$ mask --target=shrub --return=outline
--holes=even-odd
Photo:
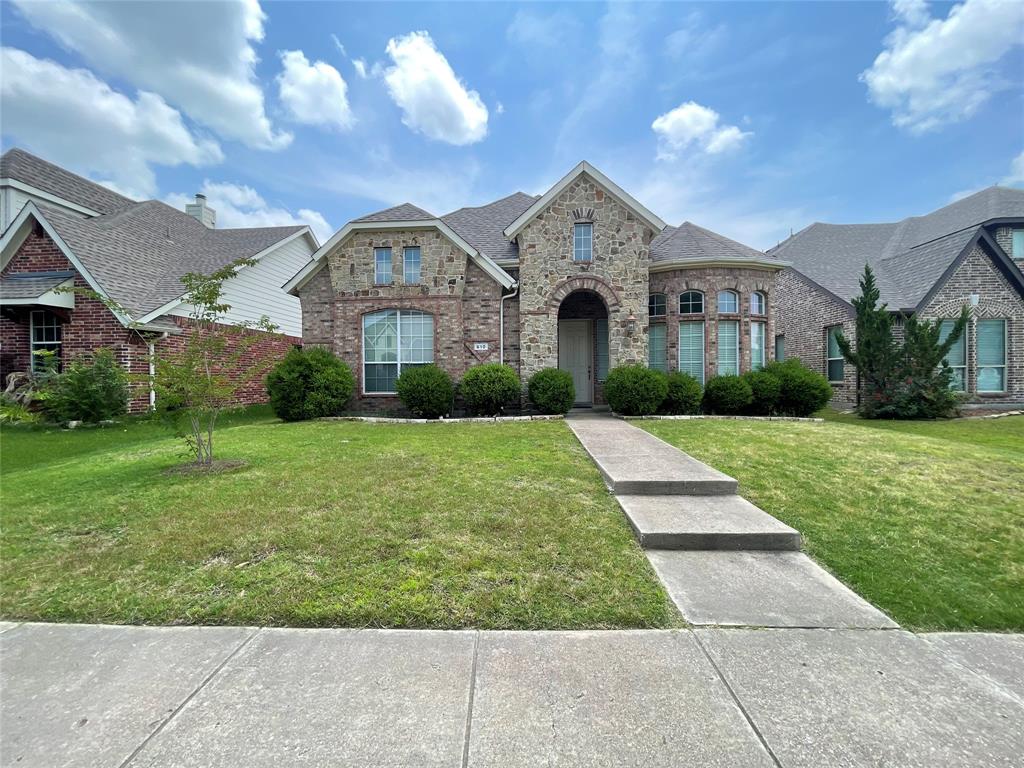
[[[530,378],[528,385],[528,394],[530,402],[543,414],[565,414],[571,409],[575,401],[575,391],[572,376],[566,371],[554,368],[547,368],[539,371]]]
[[[292,348],[267,376],[266,384],[271,406],[276,414],[287,422],[335,415],[343,411],[354,391],[354,378],[348,366],[328,350],[320,347],[314,347],[309,349]]]
[[[752,392],[752,400],[747,411],[750,415],[766,416],[775,414],[778,409],[778,405],[781,392],[781,382],[778,377],[764,370],[746,372],[742,377],[750,387]]]
[[[753,397],[751,388],[748,382],[739,376],[733,375],[719,375],[709,381],[705,388],[703,402],[705,411],[715,414],[732,415],[743,413],[750,406]]]
[[[0,424],[34,424],[40,421],[39,413],[31,410],[23,404],[0,398]]]
[[[518,400],[521,391],[519,379],[514,369],[509,366],[496,363],[489,363],[470,368],[463,377],[460,386],[460,391],[471,413],[489,416],[500,414],[504,407]]]
[[[824,376],[807,368],[796,358],[780,362],[771,362],[766,366],[765,371],[779,380],[780,392],[778,403],[778,412],[785,415],[803,417],[809,416],[824,407],[832,397],[832,388]]]
[[[129,392],[128,376],[109,350],[97,350],[90,361],[80,359],[70,363],[62,373],[56,375],[48,381],[44,398],[40,398],[44,409],[51,418],[58,422],[81,421],[93,423],[114,418],[127,412]]]
[[[639,365],[624,365],[612,369],[609,373],[604,386],[604,393],[608,403],[614,412],[624,415],[647,415],[656,413],[668,394],[668,378],[664,373]]]
[[[431,364],[405,368],[396,381],[396,391],[403,404],[415,415],[421,418],[435,419],[451,413],[454,395],[454,386],[449,374],[435,365]]]
[[[695,378],[688,374],[681,372],[671,372],[667,378],[667,395],[660,409],[666,413],[676,415],[685,415],[696,414],[700,412],[702,396],[702,386]]]

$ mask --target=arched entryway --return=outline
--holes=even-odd
[[[558,367],[572,375],[576,392],[576,404],[585,406],[603,402],[602,385],[608,369],[608,309],[601,295],[592,290],[583,289],[572,291],[562,300],[558,308]]]

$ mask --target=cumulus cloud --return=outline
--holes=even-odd
[[[277,149],[291,143],[291,134],[275,131],[265,112],[264,98],[254,70],[257,59],[252,43],[262,41],[264,15],[257,0],[208,3],[93,3],[16,1],[18,9],[29,22],[75,52],[99,72],[156,93],[191,117],[224,137],[236,139],[256,148]]]
[[[350,128],[355,122],[347,97],[347,84],[336,68],[322,61],[309,62],[301,50],[280,52],[283,70],[277,77],[280,98],[294,121],[305,124],[332,127],[342,130]]]
[[[308,225],[322,244],[333,234],[334,230],[322,214],[314,210],[300,209],[294,213],[282,207],[271,206],[253,187],[226,182],[214,182],[205,179],[199,192],[206,195],[208,204],[217,212],[217,228],[233,228],[302,225]],[[194,199],[193,195],[173,193],[164,198],[166,203],[180,210]]]
[[[394,64],[384,71],[384,79],[392,99],[401,110],[403,123],[411,129],[433,139],[456,145],[468,145],[482,140],[487,133],[488,111],[476,91],[468,89],[458,78],[445,57],[437,48],[427,32],[413,32],[407,35],[390,39],[385,49]]]
[[[1012,48],[1024,42],[1024,4],[1010,0],[968,0],[952,8],[945,19],[932,18],[923,3],[916,0],[900,0],[892,7],[899,26],[885,39],[885,48],[859,78],[867,85],[870,101],[891,111],[893,124],[915,135],[970,118],[995,92],[1009,86],[995,73],[995,65]]]
[[[157,94],[141,91],[133,99],[116,91],[87,70],[67,68],[50,60],[40,59],[16,48],[1,48],[0,53],[0,110],[3,114],[3,131],[51,161],[103,180],[130,197],[147,198],[155,194],[157,184],[151,164],[200,166],[219,162],[224,158],[219,145],[211,139],[198,136],[189,130],[178,111],[171,107]]]
[[[718,113],[714,110],[690,100],[657,117],[652,124],[652,128],[659,137],[659,159],[673,159],[681,152],[694,145],[707,154],[723,154],[738,149],[753,133],[741,131],[737,126],[722,124]]]

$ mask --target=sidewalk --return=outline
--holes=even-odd
[[[708,629],[660,631],[520,632],[259,629],[204,627],[149,628],[84,625],[0,624],[0,763],[5,766],[339,766],[651,766],[1012,766],[1024,751],[1024,635],[915,635],[900,630]]]

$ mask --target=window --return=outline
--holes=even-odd
[[[590,223],[578,223],[574,225],[574,253],[573,260],[577,262],[588,262],[592,260],[592,247],[593,225]]]
[[[774,360],[781,362],[785,360],[785,340],[784,335],[776,335],[774,343]]]
[[[952,371],[952,375],[949,388],[959,391],[966,391],[966,329],[958,340],[950,349],[945,358]],[[956,324],[956,320],[942,320],[940,328],[939,343],[944,343]]]
[[[414,285],[419,284],[420,280],[421,266],[421,249],[418,247],[405,247],[403,255],[403,282],[407,285]]]
[[[762,316],[766,314],[766,299],[764,294],[760,292],[753,292],[750,297],[750,311],[752,315],[757,315]]]
[[[719,314],[730,313],[738,313],[739,309],[738,293],[728,290],[719,292],[717,296],[717,305]]]
[[[841,326],[834,326],[827,329],[827,346],[826,350],[827,368],[827,376],[830,383],[842,383],[844,379],[844,360],[840,351],[837,339],[842,330]]]
[[[374,248],[375,265],[374,282],[378,285],[384,285],[392,283],[392,252],[390,248]]]
[[[717,374],[722,375],[739,375],[739,322],[734,320],[718,322],[718,357]]]
[[[1013,259],[1024,259],[1024,228],[1014,228],[1011,233],[1011,254]]]
[[[653,318],[658,317],[665,317],[667,310],[666,294],[657,293],[649,294],[649,316]]]
[[[766,362],[765,357],[765,346],[766,324],[762,322],[751,322],[751,370],[760,370],[764,368]]]
[[[977,388],[978,392],[1006,392],[1006,321],[1001,319],[978,320],[977,327]]]
[[[46,358],[36,354],[40,352],[50,352],[54,354],[54,362],[59,366],[62,340],[62,325],[60,319],[51,312],[43,310],[35,310],[30,313],[30,350],[31,354],[30,367],[32,371],[44,370]]]
[[[595,355],[596,377],[597,381],[603,381],[607,378],[609,366],[608,351],[608,320],[605,318],[594,320],[594,333]]]
[[[703,385],[705,378],[704,373],[705,369],[704,358],[704,323],[700,321],[684,321],[679,323],[679,358],[678,365],[679,371],[689,374]]]
[[[427,313],[410,310],[385,310],[364,315],[363,323],[364,392],[394,394],[395,383],[403,368],[433,363],[433,317]]]
[[[649,359],[648,364],[649,368],[667,373],[667,364],[666,325],[661,323],[650,325],[648,342],[649,350]]]
[[[679,310],[681,314],[700,314],[704,312],[704,294],[698,291],[688,291],[681,294],[679,298]]]

